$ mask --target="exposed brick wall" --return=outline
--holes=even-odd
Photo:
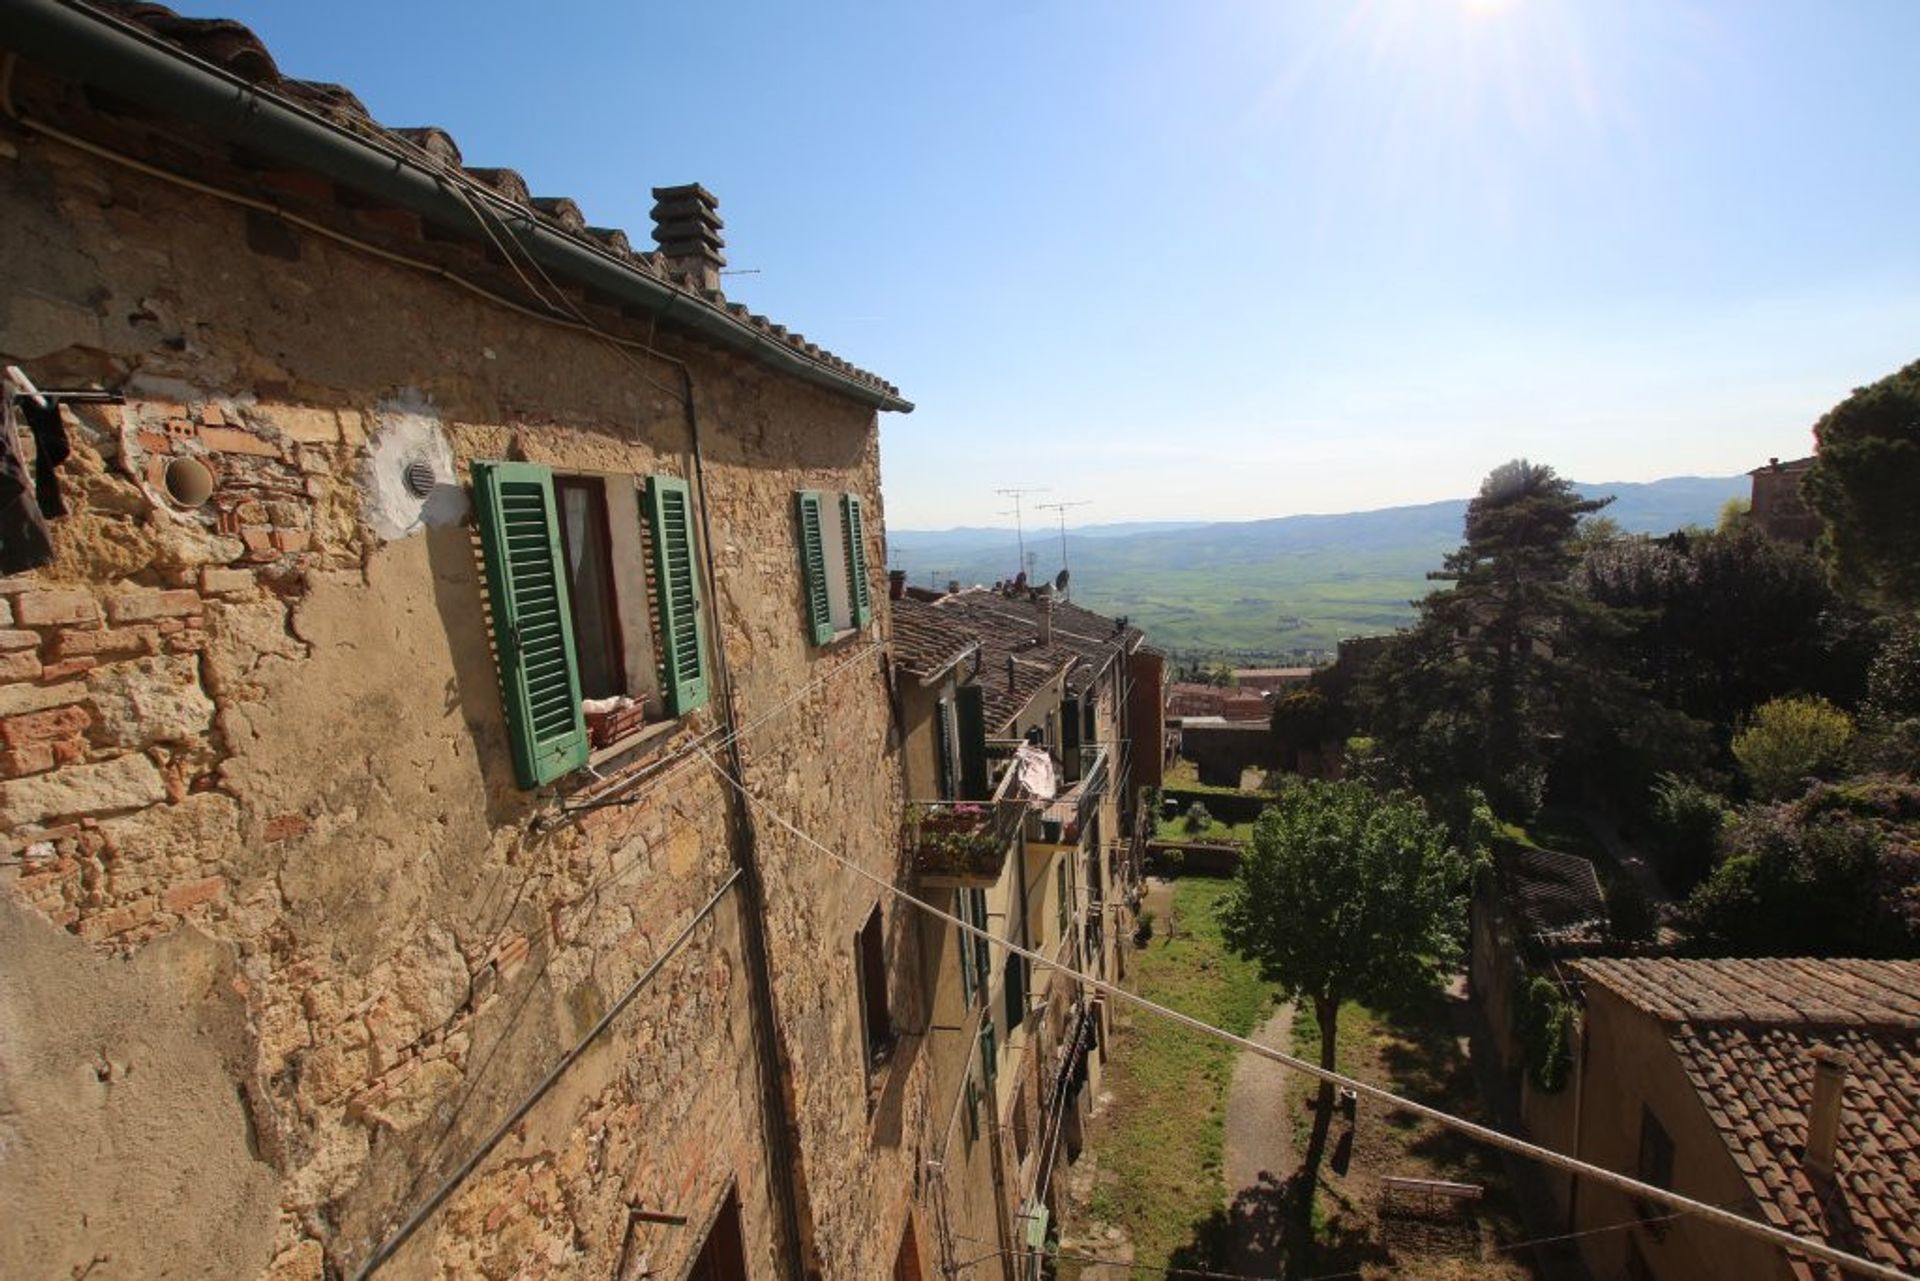
[[[424,276],[286,228],[267,255],[240,212],[9,128],[0,129],[0,273],[30,299],[0,317],[0,353],[46,382],[93,381],[128,389],[126,406],[78,408],[54,565],[0,583],[0,825],[9,833],[0,902],[37,949],[12,977],[24,1002],[51,988],[63,958],[123,958],[144,976],[189,941],[227,976],[194,989],[238,1029],[219,1060],[195,1060],[195,1098],[242,1100],[243,1118],[209,1104],[155,1117],[104,1094],[41,1150],[72,1161],[75,1183],[0,1166],[16,1228],[0,1227],[0,1270],[27,1276],[85,1266],[102,1249],[122,1268],[163,1237],[185,1272],[308,1278],[354,1266],[594,1022],[728,873],[727,795],[702,763],[635,791],[636,803],[563,819],[558,808],[604,790],[584,777],[547,796],[519,790],[510,770],[470,528],[456,520],[385,541],[367,524],[365,470],[399,399],[430,418],[458,465],[507,456],[618,476],[692,471],[675,372],[489,305]],[[776,1276],[780,1244],[738,895],[734,894],[392,1264],[389,1276],[559,1276],[676,1275],[700,1246],[693,1230],[630,1222],[630,1206],[703,1220],[737,1183],[752,1275]],[[876,429],[869,410],[663,333],[654,340],[691,365],[706,449],[718,626],[736,681],[749,786],[790,820],[879,875],[896,874],[899,787],[874,627],[824,650],[806,643],[789,494],[804,486],[867,496],[871,565],[882,565]],[[877,1113],[864,1100],[849,943],[875,892],[764,820],[758,828],[785,1083],[811,1262],[826,1277],[881,1277],[893,1263],[927,1151],[925,1065],[904,1052]],[[169,1142],[198,1142],[247,1205],[180,1204],[170,1217],[133,1211],[180,1183]],[[166,461],[203,458],[217,477],[207,506],[181,512],[161,496]],[[896,1019],[925,1022],[903,919],[888,909]],[[100,1135],[131,1126],[152,1139],[114,1157],[124,1201],[89,1200]],[[50,1039],[0,1081],[31,1107],[71,1049]],[[660,761],[719,723],[708,708],[628,769]],[[131,1034],[81,1007],[71,1014],[112,1058]],[[133,1047],[134,1072],[167,1070]]]

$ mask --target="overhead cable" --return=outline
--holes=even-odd
[[[1850,1273],[1883,1281],[1920,1281],[1920,1277],[1883,1263],[1855,1255],[1819,1240],[1799,1235],[1542,1146],[1328,1069],[1210,1024],[1000,938],[913,895],[809,835],[748,790],[743,783],[702,750],[708,762],[745,800],[793,837],[874,884],[893,897],[1033,964],[1075,978],[1100,992],[1328,1084],[1346,1088],[1397,1111],[1413,1114],[1477,1141],[1598,1182],[1628,1194],[1695,1215],[1789,1251],[1837,1265]]]
[[[556,1063],[528,1095],[524,1097],[437,1189],[363,1261],[354,1274],[355,1281],[363,1281],[392,1257],[432,1215],[561,1078],[567,1070],[593,1044],[679,950],[743,874],[736,868],[723,880],[717,889],[593,1025]]]

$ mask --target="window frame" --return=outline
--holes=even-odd
[[[800,565],[805,632],[812,647],[827,646],[867,628],[874,616],[872,566],[867,549],[866,500],[852,491],[794,490],[796,548]]]
[[[705,631],[702,568],[690,489],[686,479],[659,472],[645,476],[559,469],[551,465],[476,459],[470,466],[480,559],[511,755],[519,786],[530,791],[636,746],[707,703],[712,660]],[[590,534],[599,540],[607,618],[600,642],[612,649],[604,656],[629,697],[663,714],[599,748],[592,747],[582,707],[581,638],[576,622],[563,493],[587,494]],[[636,547],[640,563],[622,574],[612,523],[611,485],[632,485],[639,524]],[[644,612],[651,624],[652,684],[632,670],[621,617],[623,601],[635,615]],[[679,494],[679,533],[684,542],[676,569],[663,560],[663,526],[657,496]],[[692,628],[695,680],[675,679],[669,670],[673,619]],[[563,679],[572,705],[571,725],[558,724],[555,697]],[[537,670],[528,666],[527,635],[540,648]],[[548,711],[541,714],[530,699],[546,699]],[[523,628],[529,609],[537,611],[531,628]],[[680,589],[673,603],[666,600],[668,588]]]
[[[870,1082],[890,1061],[898,1039],[888,1001],[884,915],[880,904],[876,903],[854,936],[856,991],[864,1067]]]
[[[605,480],[580,473],[564,473],[556,470],[553,474],[556,514],[562,550],[562,564],[567,572],[576,664],[581,663],[583,645],[580,612],[582,604],[572,570],[574,547],[568,531],[567,497],[571,492],[586,496],[588,519],[588,536],[600,561],[597,588],[602,596],[606,610],[605,627],[600,637],[601,659],[615,685],[630,692],[633,683],[627,672],[624,637],[618,611],[619,593],[614,568],[614,548]],[[582,698],[587,697],[582,663]]]

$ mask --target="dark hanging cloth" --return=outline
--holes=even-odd
[[[8,410],[0,424],[0,571],[9,574],[22,572],[50,563],[53,558],[51,542],[41,506],[34,501],[25,461],[19,449],[11,407],[12,398],[7,396]]]
[[[36,444],[35,483],[40,511],[46,518],[57,518],[66,514],[56,468],[69,457],[71,450],[58,402],[49,398],[43,406],[28,400],[17,401],[18,408],[33,432]]]

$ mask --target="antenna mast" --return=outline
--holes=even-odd
[[[1004,512],[999,514],[1012,514],[1016,521],[1016,531],[1019,553],[1018,564],[1021,572],[1027,572],[1026,566],[1027,556],[1024,544],[1024,535],[1022,511],[1022,499],[1024,495],[1048,492],[1048,487],[1000,488],[993,492],[1013,498],[1013,508],[1010,513]]]
[[[1069,570],[1068,562],[1065,517],[1067,509],[1091,504],[1092,500],[1076,500],[1050,503],[1035,503],[1036,508],[1055,511],[1058,515],[1061,550],[1061,566],[1063,574]]]

